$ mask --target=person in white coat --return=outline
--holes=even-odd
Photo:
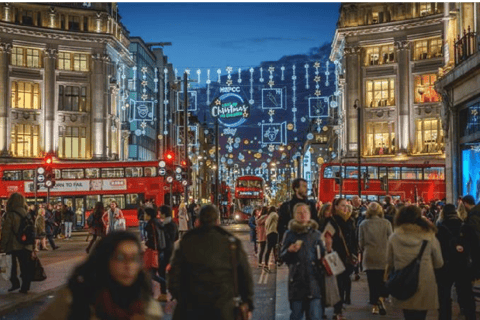
[[[189,230],[188,225],[189,218],[186,206],[186,204],[182,202],[179,207],[178,219],[179,221],[179,232],[180,238]]]

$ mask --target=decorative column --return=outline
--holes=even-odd
[[[49,154],[54,154],[56,150],[54,146],[55,118],[55,97],[56,73],[55,75],[56,62],[58,51],[54,48],[47,48],[44,52],[44,87],[45,105],[43,106],[44,112],[44,151]]]
[[[346,73],[345,76],[346,82],[345,101],[346,105],[345,106],[346,116],[345,120],[346,130],[346,144],[347,157],[354,157],[359,150],[359,142],[357,138],[357,129],[360,124],[358,117],[358,111],[353,108],[356,100],[358,99],[357,103],[360,108],[363,104],[363,99],[361,96],[360,57],[361,47],[346,47],[344,50],[346,64],[345,62]]]
[[[107,127],[107,94],[108,94],[106,81],[107,67],[107,63],[109,59],[108,55],[96,53],[98,54],[92,55],[93,66],[92,81],[93,100],[92,107],[92,120],[93,122],[92,127],[93,159],[98,160],[106,160],[107,158],[106,130],[110,130]]]
[[[9,88],[9,64],[11,51],[12,47],[10,43],[0,43],[0,156],[5,157],[9,156],[8,149],[8,104],[10,95]]]
[[[410,148],[410,91],[411,82],[410,81],[410,41],[406,40],[401,40],[399,41],[395,41],[396,52],[398,64],[396,85],[398,85],[398,95],[396,100],[396,104],[398,112],[398,118],[397,126],[395,129],[398,147],[396,146],[398,153],[407,153]]]

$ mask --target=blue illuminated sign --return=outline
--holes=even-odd
[[[250,107],[239,94],[233,93],[225,93],[218,98],[214,100],[211,106],[211,113],[212,117],[217,118],[220,124],[224,126],[232,128],[237,127],[243,124],[250,115]]]
[[[475,202],[478,203],[480,200],[480,151],[472,149],[467,149],[462,151],[462,166],[463,164],[462,173],[462,179],[463,195],[471,195],[475,198]]]

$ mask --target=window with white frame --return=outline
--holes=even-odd
[[[11,132],[11,151],[14,157],[34,157],[39,156],[39,125],[21,124],[13,124]]]
[[[394,154],[395,150],[395,140],[394,122],[366,122],[366,137],[367,135],[366,143],[366,147],[363,153],[368,156],[377,155],[385,155]]]
[[[416,153],[438,153],[444,151],[444,141],[443,130],[441,124],[441,120],[436,118],[428,118],[424,119],[416,119]]]
[[[374,108],[374,107],[395,106],[395,78],[389,79],[370,80],[366,81],[366,106]]]
[[[86,150],[86,127],[59,127],[59,133],[58,142],[59,140],[58,151],[59,157],[64,158],[77,158],[83,159],[87,157]]]
[[[40,85],[39,83],[20,81],[13,81],[11,85],[11,108],[32,109],[41,109],[41,104]]]

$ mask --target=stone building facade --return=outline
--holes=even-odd
[[[341,6],[337,29],[333,40],[330,58],[340,70],[339,90],[336,94],[339,98],[339,118],[344,120],[339,126],[340,154],[345,161],[356,159],[360,148],[362,161],[381,162],[443,162],[445,158],[445,146],[441,115],[441,97],[434,89],[434,84],[438,77],[438,70],[445,65],[446,58],[443,49],[444,27],[444,3],[346,3]],[[360,142],[358,138],[358,126],[360,126]]]
[[[122,76],[134,63],[128,50],[129,45],[128,32],[121,22],[116,3],[1,3],[0,9],[0,156],[9,160],[42,158],[47,153],[54,154],[61,159],[119,159],[124,149],[122,145],[121,111],[126,101],[122,86]]]
[[[446,3],[445,22],[446,37],[445,41],[448,46],[448,60],[440,78],[435,85],[437,90],[443,97],[443,108],[446,142],[446,172],[447,200],[452,203],[460,196],[469,194],[475,197],[476,201],[480,201],[480,52],[478,32],[480,27],[480,3]]]

